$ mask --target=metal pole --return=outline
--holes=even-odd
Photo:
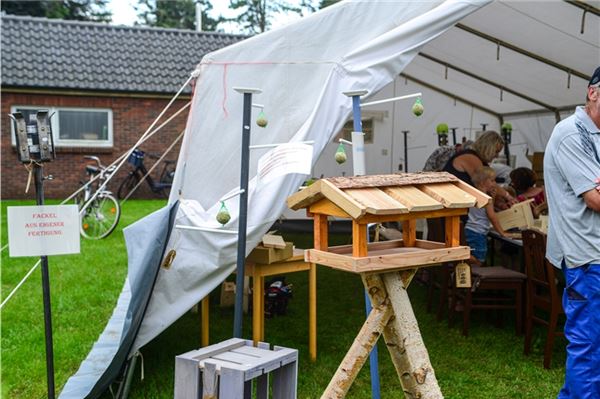
[[[362,134],[361,112],[360,103],[360,96],[366,94],[366,91],[356,91],[343,93],[352,98],[353,110],[353,132],[352,136],[353,162],[353,171],[355,176],[366,174],[364,142],[364,138]],[[378,365],[378,352],[376,344],[372,349],[369,357],[372,397],[374,399],[380,399],[380,387]],[[365,307],[367,318],[371,312],[372,306],[368,294],[365,289],[364,293],[365,301]],[[367,241],[369,237],[367,228]]]
[[[409,131],[406,130],[402,131],[402,132],[404,136],[404,172],[407,173],[408,173],[408,155],[407,138]]]
[[[55,399],[54,371],[53,358],[52,320],[51,319],[51,302],[49,277],[48,260],[48,256],[41,256],[41,263],[43,298],[44,310],[45,332],[46,362],[48,394],[48,398]],[[36,193],[36,199],[37,205],[44,205],[43,174],[43,166],[34,163],[34,169]]]
[[[246,245],[247,219],[248,193],[250,142],[250,133],[252,102],[252,93],[261,92],[254,89],[243,89],[239,88],[235,91],[242,92],[244,96],[243,103],[242,143],[241,156],[241,166],[240,189],[241,190],[239,206],[239,219],[236,274],[236,290],[234,316],[234,324],[233,337],[238,338],[242,338],[243,300],[244,273]],[[254,295],[260,295],[260,293],[254,293]]]
[[[456,132],[456,128],[451,128],[453,140],[453,145],[456,145],[457,143]]]

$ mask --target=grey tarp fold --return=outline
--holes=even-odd
[[[163,255],[170,233],[179,203],[175,202],[171,205],[160,209],[144,219],[142,223],[136,222],[124,230],[128,253],[128,276],[114,312],[104,331],[76,373],[68,380],[59,397],[61,399],[98,398],[121,373],[128,357],[150,300]]]

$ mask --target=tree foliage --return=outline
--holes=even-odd
[[[303,2],[301,6],[293,6],[287,2],[282,0],[230,0],[230,8],[234,10],[241,10],[241,12],[237,17],[229,19],[229,21],[236,22],[249,34],[265,32],[271,25],[271,21],[275,14],[293,12],[301,15],[303,6],[308,2]]]
[[[82,0],[38,1],[25,1],[3,0],[0,2],[1,10],[7,14],[16,15],[25,15],[58,19],[88,21],[103,22],[110,22],[112,18],[112,14],[107,8],[108,0]]]
[[[202,4],[202,30],[209,31],[214,31],[218,29],[218,24],[224,20],[221,16],[216,19],[209,16],[208,13],[212,8],[211,0],[201,0],[197,1],[191,0],[179,0],[175,1],[169,0],[139,0],[135,10],[138,12],[139,24],[150,26],[185,29],[195,29],[195,11],[196,3]]]

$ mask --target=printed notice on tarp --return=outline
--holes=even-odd
[[[286,143],[278,146],[270,151],[259,159],[258,164],[258,180],[259,184],[264,184],[269,182],[279,176],[295,173],[300,174],[310,175],[312,162],[313,150],[312,145],[297,143]]]
[[[9,251],[9,257],[39,256],[80,253],[79,214],[77,205],[42,205],[40,206],[19,206],[7,208]]]

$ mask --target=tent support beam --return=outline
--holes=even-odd
[[[534,59],[545,64],[561,70],[567,73],[585,80],[588,82],[591,76],[558,63],[536,54],[512,44],[499,39],[495,37],[462,24],[458,23],[456,27],[479,37],[487,40],[495,44],[506,48],[530,58]]]
[[[600,16],[600,9],[597,8],[591,5],[579,0],[563,0],[567,3],[584,10],[584,11],[588,12],[597,16]]]
[[[542,110],[538,109],[536,110],[528,110],[520,111],[505,113],[502,114],[502,117],[506,118],[509,117],[517,117],[522,116],[542,114],[546,114],[551,113],[547,110]],[[556,111],[560,112],[569,111],[573,111],[576,107],[578,105],[572,105],[570,106],[565,106],[557,108]]]
[[[500,118],[500,115],[496,112],[487,108],[481,106],[470,101],[466,99],[455,95],[436,86],[411,76],[405,73],[401,73],[400,76],[407,79],[412,81],[420,85],[430,89],[461,102],[472,107]]]
[[[550,105],[544,103],[538,100],[513,90],[488,79],[482,77],[464,69],[448,63],[443,60],[437,58],[421,52],[419,54],[420,56],[429,60],[435,62],[452,69],[463,74],[497,88],[501,90],[512,94],[516,96],[543,107],[555,113],[556,108]]]

